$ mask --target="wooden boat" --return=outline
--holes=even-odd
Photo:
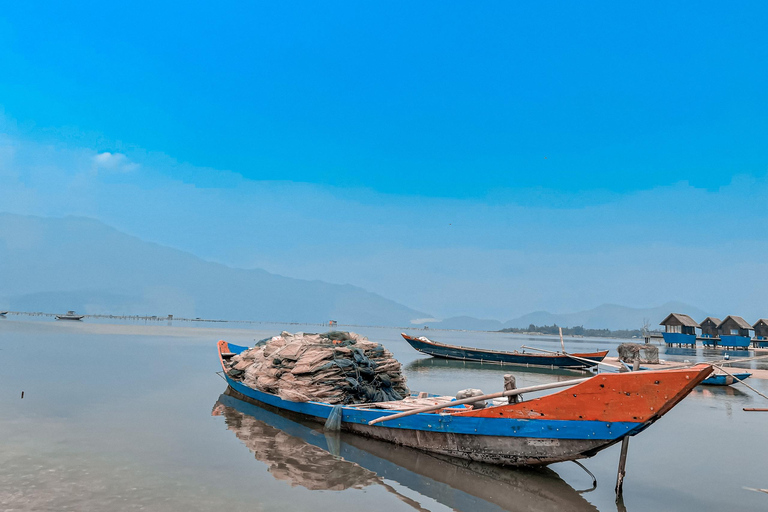
[[[385,420],[389,416],[397,415],[400,402],[339,406],[318,402],[294,402],[249,387],[228,375],[225,361],[248,348],[218,341],[218,350],[224,378],[233,390],[252,400],[312,421],[325,422],[333,412],[341,414],[341,430],[442,455],[502,465],[541,465],[589,457],[629,436],[636,435],[656,421],[686,396],[713,371],[711,365],[701,364],[687,369],[604,374],[582,379],[568,389],[518,403],[497,405],[479,409],[451,405],[449,396],[440,410]],[[440,406],[439,397],[432,397]]]
[[[568,368],[577,369],[595,366],[607,356],[608,351],[603,351],[591,353],[572,353],[581,360],[566,354],[540,354],[499,351],[451,345],[436,342],[423,337],[415,338],[402,333],[403,337],[412,347],[420,352],[436,357],[496,364],[513,365],[518,365],[530,367],[559,368]],[[593,365],[583,359],[594,361]]]
[[[750,377],[753,374],[746,372],[742,373],[733,373],[733,376],[726,374],[721,374],[713,375],[705,379],[700,383],[703,385],[724,386],[728,386],[738,382],[734,377],[740,380],[744,380]]]
[[[66,314],[62,315],[56,315],[55,319],[60,320],[82,320],[82,317],[83,319],[85,315],[78,315],[73,311],[68,311]]]

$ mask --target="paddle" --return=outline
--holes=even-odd
[[[446,403],[425,407],[391,415],[383,416],[368,422],[368,425],[373,425],[380,422],[392,420],[416,414],[442,409],[459,405],[497,398],[511,396],[526,393],[575,385],[587,381],[593,377],[576,379],[515,389],[457,400]]]

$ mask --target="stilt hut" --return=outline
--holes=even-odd
[[[748,348],[750,345],[750,336],[749,332],[753,327],[741,317],[728,315],[718,326],[718,330],[720,334],[720,345],[725,347],[742,348]]]
[[[701,333],[701,337],[705,346],[716,346],[719,340],[719,332],[717,327],[721,322],[720,318],[711,317],[707,317],[700,323]]]
[[[689,316],[684,314],[672,313],[659,324],[665,326],[665,331],[663,334],[664,341],[668,346],[679,345],[690,345],[695,346],[696,342],[696,328],[701,326]]]
[[[768,319],[760,319],[753,325],[753,329],[755,332],[755,338],[752,344],[757,348],[768,348]]]

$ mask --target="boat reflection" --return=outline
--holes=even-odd
[[[734,396],[739,397],[747,397],[751,395],[735,387],[735,385],[730,385],[728,386],[697,386],[692,392],[692,397],[697,395],[705,397],[722,397],[726,396],[730,397]]]
[[[347,433],[326,434],[318,424],[294,420],[284,413],[279,414],[266,407],[242,400],[243,396],[229,388],[214,405],[212,415],[224,417],[226,425],[254,454],[256,459],[266,463],[274,477],[311,490],[338,490],[380,485],[416,509],[423,510],[417,499],[406,497],[396,487],[406,488],[458,511],[474,512],[486,510],[529,511],[597,511],[592,505],[550,469],[510,469],[433,455]]]

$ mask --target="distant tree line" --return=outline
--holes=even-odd
[[[576,326],[574,327],[562,327],[563,335],[570,335],[592,337],[634,338],[632,337],[643,338],[643,332],[639,329],[629,330],[587,329],[582,326]],[[539,326],[531,324],[526,328],[504,328],[498,332],[523,333],[535,333],[553,335],[559,335],[559,328],[558,324]]]

